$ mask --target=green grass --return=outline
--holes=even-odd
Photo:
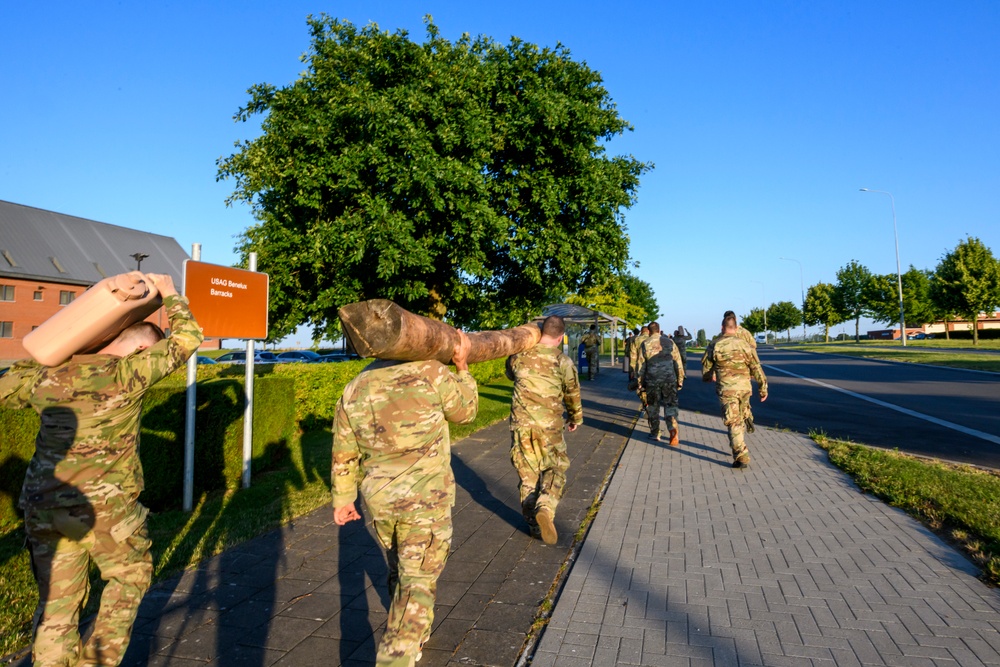
[[[191,514],[180,511],[161,512],[150,516],[149,527],[153,542],[154,582],[288,522],[330,502],[330,478],[332,439],[329,429],[305,433],[300,439],[301,447],[292,447],[289,465],[283,469],[255,476],[249,489],[208,494],[200,498]],[[21,525],[0,535],[0,657],[29,645],[31,616],[38,600]],[[503,378],[479,386],[480,404],[476,421],[467,425],[452,425],[452,439],[456,441],[507,417],[509,413],[512,383]],[[94,586],[85,615],[96,612],[101,583],[92,576]]]
[[[876,496],[891,506],[902,509],[961,550],[982,569],[982,580],[993,586],[1000,586],[1000,474],[971,467],[925,460],[899,453],[828,438],[824,434],[814,433],[810,436],[828,452],[831,462],[850,474],[861,489]]]
[[[849,344],[840,344],[797,345],[794,349],[802,351],[840,354],[865,358],[934,365],[983,371],[1000,372],[1000,355],[988,354],[953,352],[925,347],[921,349],[911,349],[910,344],[905,349],[897,343],[893,346],[872,345],[867,342],[861,345]]]

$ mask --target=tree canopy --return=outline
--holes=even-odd
[[[834,289],[833,298],[834,306],[842,319],[841,321],[854,320],[856,328],[855,343],[860,341],[860,318],[870,313],[868,302],[868,291],[872,276],[871,271],[854,259],[836,272],[837,282]]]
[[[570,294],[565,297],[565,302],[579,305],[589,308],[620,318],[629,324],[635,326],[639,326],[651,320],[646,320],[646,310],[632,301],[631,297],[623,287],[623,281],[616,275],[613,279],[597,287],[589,288],[578,294]],[[651,299],[652,292],[650,288],[649,293]]]
[[[343,304],[370,298],[389,298],[408,309],[465,326],[486,328],[521,322],[560,296],[604,283],[624,268],[629,256],[624,211],[634,203],[640,175],[653,166],[629,156],[607,156],[605,144],[632,128],[618,113],[598,73],[574,59],[565,47],[544,48],[513,38],[506,46],[486,37],[445,40],[428,17],[426,42],[416,44],[404,30],[389,34],[372,24],[362,28],[325,15],[310,17],[311,47],[303,57],[307,67],[297,80],[281,89],[266,83],[249,88],[250,101],[235,114],[238,121],[261,120],[261,136],[237,143],[235,153],[218,161],[218,178],[236,181],[227,203],[246,202],[258,221],[241,235],[237,249],[244,256],[257,251],[259,270],[270,273],[272,336],[279,336],[308,321],[324,335],[337,331],[336,309]]]
[[[769,324],[765,310],[761,308],[754,308],[746,315],[741,316],[741,320],[740,325],[749,332],[755,334],[765,332]]]
[[[989,248],[976,237],[969,237],[957,245],[955,249],[945,254],[937,266],[930,284],[931,299],[940,312],[958,314],[971,321],[974,344],[978,344],[978,317],[981,312],[992,312],[1000,303],[1000,266]]]
[[[930,299],[929,288],[931,272],[917,269],[911,265],[908,271],[902,275],[902,285],[905,322],[908,328],[912,326],[917,327],[936,320],[939,314]],[[873,275],[867,289],[866,299],[871,317],[874,321],[890,324],[899,322],[899,278],[894,274]]]
[[[791,342],[791,329],[802,322],[802,311],[793,303],[789,301],[781,301],[770,305],[767,312],[768,326],[774,331],[788,330],[788,341]]]
[[[830,284],[821,282],[811,286],[807,293],[804,308],[804,314],[806,322],[809,326],[823,325],[825,341],[829,342],[829,328],[844,321],[834,304],[834,286]]]
[[[635,322],[637,324],[648,323],[657,319],[660,314],[660,309],[650,284],[629,273],[624,273],[619,278],[621,288],[628,297],[629,301],[643,312]]]

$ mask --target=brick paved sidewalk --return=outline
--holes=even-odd
[[[856,665],[1000,665],[1000,592],[976,580],[977,570],[968,560],[904,514],[859,491],[849,478],[829,463],[825,453],[804,436],[763,428],[748,437],[753,461],[748,471],[732,470],[726,435],[720,417],[682,411],[682,447],[676,450],[647,442],[645,423],[639,423],[614,476],[603,505],[567,581],[533,659],[532,667],[632,664],[678,667]]]

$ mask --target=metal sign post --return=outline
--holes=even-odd
[[[184,460],[183,495],[183,510],[187,512],[191,511],[193,507],[193,479],[194,457],[194,438],[196,410],[197,350],[187,361],[186,400],[185,421]],[[192,248],[192,259],[200,261],[201,251],[201,243],[193,243]],[[183,287],[187,290],[187,280]]]
[[[254,369],[255,358],[255,343],[254,339],[247,339],[246,345],[245,393],[246,397],[244,416],[243,449],[242,488],[249,488],[251,479],[252,442],[253,426]],[[248,267],[250,271],[256,272],[257,256],[256,252],[249,253]]]

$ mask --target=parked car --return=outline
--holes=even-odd
[[[206,356],[198,355],[197,358],[197,364],[202,365],[204,364],[209,365],[215,364],[218,362],[214,359]]]
[[[246,352],[228,352],[216,358],[216,363],[246,363]],[[268,364],[277,362],[276,356],[272,352],[263,351],[254,353],[254,362]]]
[[[277,362],[315,362],[322,356],[311,350],[294,350],[279,353],[277,356]]]
[[[321,355],[315,362],[320,363],[339,362],[348,361],[361,358],[356,355],[350,355],[342,353],[332,353],[330,354]]]
[[[755,342],[758,344],[767,344],[767,335],[764,333],[758,333],[755,337]]]
[[[917,340],[930,339],[934,337],[933,334],[927,334],[923,332],[919,332],[915,333],[906,335],[908,339],[913,340]]]

